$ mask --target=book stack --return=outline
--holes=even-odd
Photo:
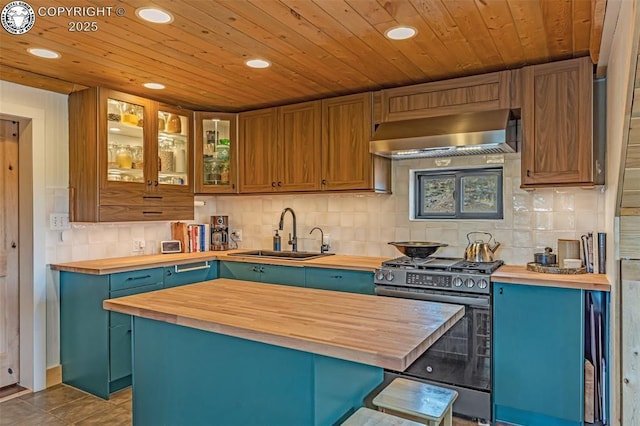
[[[602,274],[606,273],[606,233],[602,232],[589,232],[581,236],[583,257],[587,273],[598,273]]]
[[[209,224],[189,224],[182,222],[172,222],[171,227],[172,239],[180,241],[182,245],[182,251],[187,253],[207,251],[209,250]]]

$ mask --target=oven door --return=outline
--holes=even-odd
[[[407,298],[444,303],[458,304],[465,306],[465,315],[421,356],[405,370],[402,374],[413,376],[420,378],[489,392],[491,388],[491,316],[490,295],[470,295],[466,293],[419,289],[405,289],[396,287],[378,286],[375,291],[379,295]]]

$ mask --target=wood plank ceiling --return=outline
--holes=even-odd
[[[198,110],[240,111],[266,106],[464,76],[589,55],[597,62],[606,0],[217,0],[131,0],[110,2],[111,16],[73,16],[47,12],[58,6],[102,7],[108,4],[101,0],[33,0],[28,2],[36,12],[35,26],[22,36],[0,31],[0,79],[65,93],[89,86],[103,86]],[[151,24],[136,18],[135,8],[154,5],[171,13],[175,18],[169,25]],[[411,40],[392,41],[384,37],[384,31],[399,24],[413,26],[419,31]],[[47,48],[61,53],[62,57],[56,60],[36,58],[25,51],[31,47]],[[244,64],[244,60],[257,57],[272,61],[272,67],[265,69],[249,69]],[[97,22],[97,31],[71,32],[72,21]],[[142,87],[146,81],[166,84],[166,90],[155,91]],[[118,6],[124,8],[124,16],[115,16]]]

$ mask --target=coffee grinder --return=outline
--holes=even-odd
[[[217,216],[211,216],[210,224],[211,234],[211,250],[216,251],[229,250],[229,233],[228,216],[215,215]]]

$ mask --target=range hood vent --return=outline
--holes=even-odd
[[[518,135],[517,126],[517,120],[510,120],[510,109],[477,112],[383,123],[378,126],[370,143],[370,152],[374,154],[395,159],[404,159],[422,157],[445,157],[466,155],[493,154],[516,152]]]

